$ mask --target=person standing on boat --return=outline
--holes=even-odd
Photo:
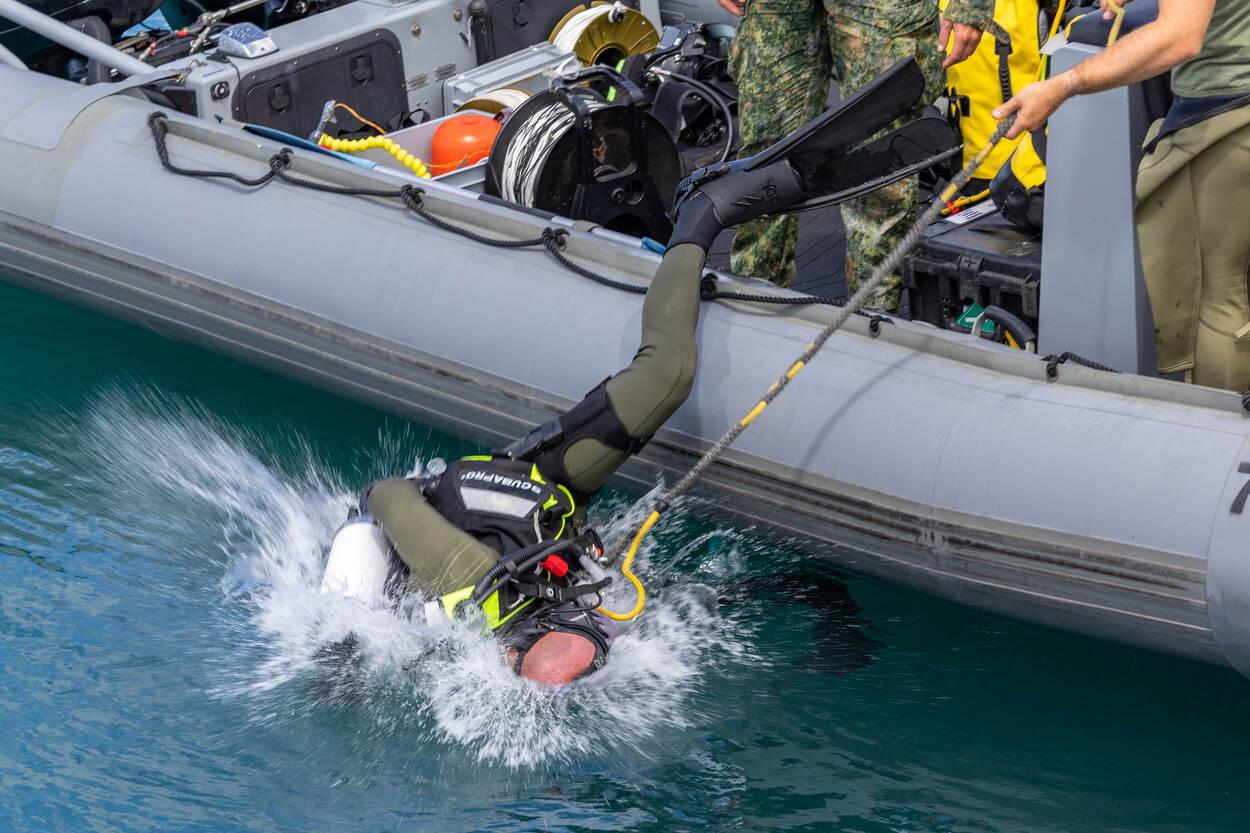
[[[844,98],[898,60],[913,56],[926,76],[925,97],[907,119],[918,117],[925,103],[935,101],[944,85],[943,67],[967,58],[976,48],[983,31],[992,25],[994,0],[951,0],[938,27],[938,8],[934,0],[884,0],[867,4],[859,0],[719,0],[720,6],[743,18],[731,49],[730,72],[739,87],[741,157],[753,155],[819,115],[828,98],[831,70],[835,69]],[[846,239],[846,278],[850,294],[898,244],[916,217],[918,178],[911,177],[842,205]],[[794,277],[799,218],[787,216],[752,221],[739,228],[731,248],[730,269],[737,274],[763,277],[785,287]],[[894,275],[866,305],[890,311],[898,307],[901,280]],[[944,64],[942,51],[949,40],[952,49]]]
[[[1040,128],[1065,99],[1140,81],[1169,70],[1175,99],[1165,118],[1150,126],[1138,172],[1136,217],[1142,265],[1155,322],[1159,373],[1185,372],[1188,382],[1240,391],[1250,388],[1250,222],[1246,222],[1250,198],[1250,0],[1159,0],[1157,19],[1117,40],[1112,46],[1061,74],[1028,86],[992,113],[996,119],[1017,115],[1008,137]],[[1106,0],[1102,0],[1104,16],[1111,17]]]

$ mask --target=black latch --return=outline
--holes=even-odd
[[[528,25],[529,21],[529,10],[527,0],[518,0],[513,6],[512,16],[515,24],[520,27],[524,27]]]
[[[369,54],[365,53],[352,57],[349,63],[349,69],[351,76],[357,85],[361,85],[365,84],[373,80],[375,76],[372,58]]]
[[[277,113],[285,112],[291,106],[291,99],[288,87],[283,83],[277,83],[270,88],[268,96],[268,103],[272,112]]]

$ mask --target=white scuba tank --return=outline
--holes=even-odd
[[[320,589],[322,593],[334,593],[359,600],[373,607],[383,607],[386,603],[386,583],[389,572],[389,541],[379,527],[367,516],[362,515],[350,520],[339,529],[332,542]]]

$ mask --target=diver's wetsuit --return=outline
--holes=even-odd
[[[626,458],[654,434],[690,394],[696,360],[694,333],[698,315],[700,278],[706,252],[698,245],[684,242],[668,250],[643,303],[641,344],[631,363],[562,417],[563,436],[529,456],[545,480],[564,485],[577,497],[578,513],[584,513],[584,500],[600,489]],[[440,596],[475,584],[504,553],[460,529],[435,509],[412,480],[394,477],[375,484],[367,495],[366,511],[378,522],[409,571],[411,584],[425,595]],[[614,634],[605,618],[579,603],[568,603],[545,609],[538,616],[510,627],[516,639],[509,639],[522,654],[547,629],[581,634],[596,644],[596,667],[601,661]]]

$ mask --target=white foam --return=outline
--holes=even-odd
[[[616,750],[638,754],[667,730],[692,724],[690,691],[698,678],[714,674],[725,658],[756,660],[748,626],[719,615],[714,589],[669,575],[672,556],[663,552],[665,531],[681,519],[679,508],[646,540],[633,566],[652,594],[639,619],[623,626],[605,669],[558,691],[523,680],[506,668],[499,644],[468,623],[416,621],[317,591],[329,541],[363,482],[348,487],[332,465],[319,460],[311,443],[288,430],[278,440],[245,432],[196,405],[149,389],[137,397],[130,386],[101,394],[91,416],[91,451],[115,474],[117,487],[172,522],[190,524],[204,540],[206,552],[220,552],[221,623],[232,640],[223,650],[216,696],[246,703],[254,720],[304,719],[323,704],[315,684],[326,672],[317,652],[354,633],[359,649],[359,667],[352,673],[355,695],[342,702],[361,710],[384,732],[416,733],[426,743],[455,745],[477,760],[517,767],[601,757]],[[369,467],[381,473],[392,462],[447,453],[426,440],[423,448],[405,431],[383,433]],[[608,541],[628,534],[650,509],[616,497],[606,502],[611,516],[600,522]],[[606,603],[615,610],[633,606],[633,588],[618,579]],[[699,573],[719,583],[738,567],[727,562]],[[298,460],[295,476],[261,460],[263,454],[285,463]],[[703,547],[709,535],[686,546]]]

